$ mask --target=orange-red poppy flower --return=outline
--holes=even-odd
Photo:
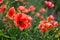
[[[14,16],[16,13],[15,9],[13,8],[15,7],[11,7],[8,11],[6,15],[6,17],[13,20]]]
[[[27,9],[30,11],[34,11],[35,9],[36,8],[32,5]]]
[[[52,29],[53,25],[52,24],[48,22],[48,23],[45,24],[45,27],[48,29]]]
[[[0,3],[3,3],[3,0],[0,0]]]
[[[0,6],[0,13],[3,13],[7,7],[8,6],[4,4]]]
[[[58,22],[57,21],[53,21],[52,24],[52,25],[57,27],[58,26]]]
[[[38,27],[39,30],[40,28],[40,32],[44,33],[46,30],[47,29],[52,29],[53,27],[53,25],[49,22],[44,20],[42,21],[41,21]]]
[[[38,11],[35,15],[36,17],[40,17],[40,13]]]
[[[17,8],[18,12],[28,13],[28,9],[24,6],[20,6]]]
[[[52,20],[53,22],[54,18],[53,15],[51,15],[47,17],[47,20],[50,21]]]
[[[53,8],[54,6],[54,4],[52,2],[48,1],[44,1],[45,5],[50,8]]]
[[[39,11],[42,13],[45,13],[46,11],[46,9],[45,8],[41,8]]]
[[[19,14],[16,14],[14,18],[14,22],[15,26],[19,26],[19,27],[21,31],[28,27],[28,23],[29,24],[27,15],[22,13],[17,13]]]

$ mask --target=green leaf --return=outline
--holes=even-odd
[[[0,35],[3,34],[2,30],[0,30]]]

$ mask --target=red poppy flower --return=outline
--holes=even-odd
[[[47,20],[51,21],[49,20],[54,20],[54,19],[53,15],[51,15],[47,17]]]
[[[46,21],[40,21],[38,28],[41,29],[46,29],[45,24],[48,22]]]
[[[13,8],[15,7],[11,7],[8,11],[6,15],[6,17],[13,20],[14,16],[16,13],[15,9]]]
[[[47,29],[52,29],[53,27],[53,25],[49,22],[44,20],[42,21],[41,21],[38,27],[39,30],[40,28],[40,32],[44,33],[46,30]]]
[[[7,5],[3,4],[5,5],[1,5],[0,8],[0,13],[3,13],[7,7]]]
[[[16,14],[16,16],[14,18],[14,22],[15,26],[19,26],[19,27],[21,31],[28,27],[28,23],[29,24],[27,15],[22,13],[20,13]]]
[[[53,25],[52,24],[48,22],[48,23],[45,24],[45,27],[48,29],[52,29]]]
[[[57,21],[53,21],[52,24],[52,25],[57,27],[58,26],[58,22]]]
[[[54,6],[54,4],[53,3],[49,1],[45,1],[45,5],[50,8],[53,8]]]
[[[30,11],[34,11],[35,9],[36,8],[32,5],[31,5],[28,10]]]
[[[40,17],[40,13],[38,11],[35,15],[36,17]]]
[[[39,31],[42,33],[45,33],[46,31],[47,30],[43,29]]]
[[[4,2],[2,1],[4,0],[0,0],[0,3]]]
[[[20,6],[17,8],[18,12],[28,13],[28,10],[24,7],[26,6]]]
[[[0,9],[0,13],[4,12],[3,11],[1,6]]]
[[[46,11],[46,9],[45,8],[41,8],[40,11],[41,13],[45,13]]]

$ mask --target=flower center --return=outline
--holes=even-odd
[[[21,24],[23,22],[20,20],[19,19],[18,24]]]

